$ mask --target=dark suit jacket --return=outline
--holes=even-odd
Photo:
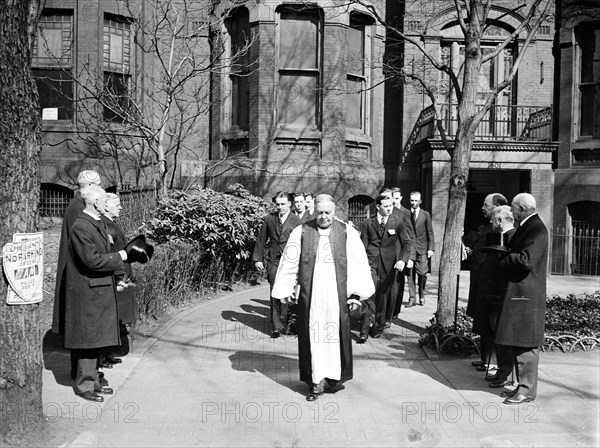
[[[378,214],[364,222],[361,234],[361,239],[365,247],[370,267],[374,272],[382,272],[386,277],[390,274],[397,261],[402,260],[407,263],[412,249],[412,243],[408,235],[406,227],[401,219],[392,214],[387,220],[385,229],[382,229],[378,221]]]
[[[98,348],[119,345],[120,343],[116,291],[113,272],[124,269],[124,263],[118,253],[111,253],[107,234],[102,221],[82,213],[71,228],[71,256],[66,266],[65,337],[65,347],[72,349]]]
[[[397,217],[401,219],[407,232],[409,238],[411,242],[411,249],[409,255],[409,259],[416,260],[416,238],[414,229],[412,225],[411,212],[406,208],[401,206],[400,208],[393,207],[392,215]],[[377,214],[375,212],[375,217]]]
[[[473,252],[469,255],[470,267],[470,283],[468,300],[466,314],[471,317],[474,317],[476,303],[478,295],[478,290],[479,278],[481,267],[485,259],[486,254],[480,250],[485,246],[486,239],[486,235],[492,230],[491,223],[480,233],[471,248]]]
[[[272,285],[274,281],[278,265],[285,246],[293,229],[302,223],[299,217],[292,212],[290,212],[282,226],[279,222],[279,216],[276,212],[265,216],[256,242],[253,254],[253,262],[262,262],[266,255],[268,282]]]
[[[426,256],[428,250],[434,251],[435,244],[434,239],[431,216],[428,212],[420,208],[416,221],[412,220],[412,212],[411,215],[411,221],[414,229],[415,237],[415,248],[416,254]]]
[[[527,347],[538,347],[543,345],[545,341],[544,335],[546,300],[546,280],[548,253],[548,230],[538,215],[534,215],[516,230],[509,244],[510,253],[500,261],[500,265],[507,277],[506,291],[499,320],[496,340],[497,344]]]
[[[119,316],[119,320],[124,323],[134,323],[137,319],[137,305],[135,299],[135,286],[129,286],[122,291],[117,292]],[[102,219],[106,225],[108,234],[112,237],[112,242],[110,248],[110,252],[116,252],[124,250],[127,242],[123,231],[119,225],[114,221],[102,215]],[[123,270],[115,271],[115,278],[117,282],[133,276],[132,271],[132,267],[130,263],[125,263]]]

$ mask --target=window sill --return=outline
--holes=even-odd
[[[313,130],[289,129],[281,128],[276,130],[274,137],[277,140],[292,140],[297,142],[304,141],[320,141],[322,137],[322,132],[317,130]]]

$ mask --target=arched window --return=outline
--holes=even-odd
[[[364,195],[356,195],[348,200],[348,219],[356,225],[361,223],[370,217],[370,208],[374,201],[370,196]]]
[[[73,192],[70,188],[55,184],[46,183],[42,183],[40,190],[40,200],[38,210],[39,217],[62,217],[75,192]]]

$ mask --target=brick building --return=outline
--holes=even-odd
[[[553,254],[556,259],[566,258],[564,273],[600,274],[600,246],[598,242],[600,227],[600,4],[586,3],[569,0],[557,1],[557,20],[560,24],[554,48],[556,70],[554,112],[555,120],[555,139],[560,142],[556,160],[553,224],[555,228],[565,229],[567,233],[582,235],[581,242],[587,240],[586,236],[596,235],[592,246],[573,244],[557,245]]]

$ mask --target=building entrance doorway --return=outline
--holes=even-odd
[[[464,226],[465,236],[468,232],[477,231],[480,224],[487,225],[488,223],[484,217],[482,211],[482,206],[486,196],[492,193],[500,193],[505,196],[510,204],[513,197],[519,193],[524,192],[530,192],[531,182],[530,170],[504,170],[472,169],[469,174],[469,178],[466,208]]]

